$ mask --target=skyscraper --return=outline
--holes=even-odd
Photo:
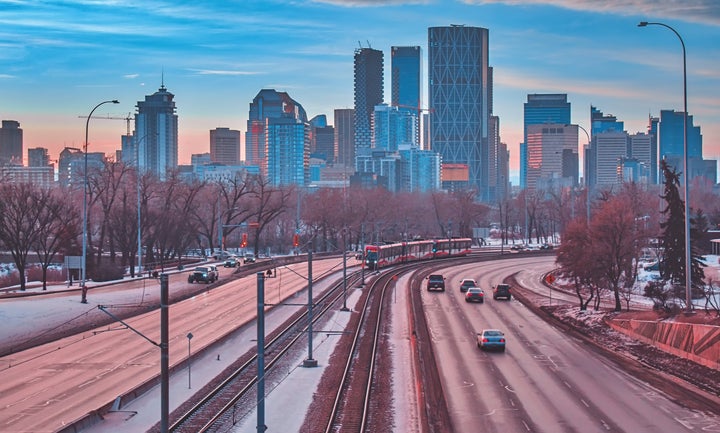
[[[524,128],[523,141],[520,145],[520,187],[524,188],[528,187],[527,180],[527,173],[529,161],[529,156],[527,146],[528,140],[527,135],[529,126],[547,123],[551,123],[563,125],[571,123],[571,105],[567,100],[567,94],[527,94],[527,101],[524,105]]]
[[[661,110],[660,114],[659,133],[659,140],[660,158],[666,158],[670,156],[684,156],[684,113],[671,110]],[[687,132],[688,156],[691,158],[702,158],[702,137],[700,127],[693,124],[693,116],[688,114],[687,121]],[[683,169],[679,167],[680,171]]]
[[[526,139],[528,160],[526,187],[530,189],[541,189],[547,185],[566,187],[571,187],[575,185],[578,176],[577,172],[573,173],[568,173],[564,163],[564,152],[569,150],[571,156],[573,152],[577,160],[578,129],[577,125],[548,123],[527,125],[527,135]]]
[[[334,112],[334,127],[335,147],[337,150],[337,162],[348,167],[354,167],[355,164],[354,159],[354,109],[336,109]]]
[[[365,156],[370,152],[372,140],[372,119],[375,106],[382,103],[384,98],[383,87],[383,52],[370,48],[358,48],[354,54],[354,139],[356,157],[361,154]],[[356,170],[360,171],[358,166]]]
[[[260,172],[268,178],[273,185],[295,184],[304,185],[309,181],[309,158],[310,150],[309,125],[306,113],[303,107],[285,92],[278,92],[273,89],[262,89],[254,99],[250,106],[246,136],[246,164],[260,166]]]
[[[138,101],[137,106],[138,112],[135,116],[135,132],[136,146],[138,146],[139,158],[138,162],[140,170],[152,173],[164,180],[168,171],[174,170],[178,164],[178,119],[173,94],[167,91],[163,83],[158,91],[145,97],[145,101]]]
[[[0,165],[13,164],[22,165],[23,141],[23,131],[20,127],[20,123],[13,120],[3,120],[0,129]]]
[[[213,162],[228,165],[237,165],[240,160],[240,131],[236,130],[231,130],[225,127],[220,127],[210,131],[210,154]]]
[[[476,190],[483,201],[488,198],[488,143],[489,121],[491,115],[488,58],[489,31],[484,28],[453,25],[448,27],[429,27],[428,34],[429,101],[431,148],[442,156],[443,167],[443,188],[451,190],[471,188]]]
[[[48,152],[48,149],[40,147],[36,148],[32,148],[28,149],[28,167],[46,167],[50,165],[50,160]]]
[[[420,134],[419,135],[422,106],[422,52],[420,46],[393,46],[391,49],[391,106],[397,107],[401,110],[405,110],[413,114],[416,118],[415,145],[419,146]]]

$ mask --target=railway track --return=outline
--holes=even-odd
[[[255,386],[257,382],[257,353],[248,353],[238,361],[239,365],[220,382],[178,415],[172,414],[169,431],[175,433],[194,433],[226,431],[240,419],[248,407],[253,408],[257,399]],[[281,362],[284,358],[299,341],[304,339],[308,324],[308,316],[306,308],[296,313],[281,326],[267,336],[264,353],[266,378],[274,366]],[[313,310],[313,323],[322,320],[325,314],[343,302],[343,282],[339,281],[313,299],[313,304],[319,308]],[[348,284],[353,284],[360,280],[360,272],[354,272],[348,276]]]

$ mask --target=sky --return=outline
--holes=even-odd
[[[99,106],[89,124],[89,151],[114,154],[128,125],[122,118],[136,113],[136,105],[164,85],[175,96],[179,125],[179,164],[189,164],[191,154],[209,152],[209,130],[222,127],[240,130],[243,140],[251,101],[263,87],[284,91],[304,107],[309,117],[325,113],[332,124],[333,109],[353,107],[353,51],[362,46],[383,50],[385,59],[385,101],[390,99],[390,46],[421,45],[426,69],[428,28],[455,24],[489,28],[489,64],[494,68],[493,113],[500,117],[500,135],[510,151],[511,182],[517,184],[523,125],[523,104],[531,93],[566,93],[572,106],[572,122],[589,130],[590,104],[624,122],[628,133],[646,132],[649,115],[658,116],[661,109],[683,110],[683,53],[679,38],[669,29],[656,25],[638,28],[639,21],[660,22],[673,27],[681,36],[686,48],[688,111],[702,130],[704,158],[720,159],[720,2],[716,0],[406,0],[222,0],[64,0],[52,1],[0,0],[0,120],[17,120],[23,130],[25,160],[28,148],[47,147],[53,161],[64,147],[83,148],[87,116],[96,104],[117,98],[121,103]],[[588,141],[581,132],[580,147]],[[427,87],[423,102],[427,107]]]

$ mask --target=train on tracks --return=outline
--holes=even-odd
[[[422,240],[379,245],[365,245],[363,266],[369,269],[374,270],[395,264],[421,260],[430,260],[438,258],[454,256],[463,256],[469,254],[472,246],[472,239],[468,238],[452,238],[448,239]]]

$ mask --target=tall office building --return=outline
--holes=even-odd
[[[659,175],[658,170],[659,170],[658,145],[658,138],[659,132],[658,128],[659,124],[659,118],[648,115],[648,134],[651,140],[650,147],[651,156],[650,157],[650,178],[649,182],[652,184],[658,184]]]
[[[430,120],[431,148],[442,156],[443,188],[450,190],[471,188],[476,190],[481,200],[488,200],[488,188],[489,167],[488,144],[489,122],[491,114],[491,102],[488,60],[489,32],[486,28],[452,25],[448,27],[429,27],[428,33],[429,108]]]
[[[403,149],[407,149],[411,147],[417,147],[417,118],[414,113],[408,110],[385,104],[380,104],[375,107],[373,121],[374,125],[373,134],[373,151],[386,151],[393,152]]]
[[[605,189],[618,186],[622,183],[623,179],[622,167],[625,159],[629,157],[630,139],[629,135],[624,131],[613,131],[601,132],[593,135],[592,151],[594,163],[592,169],[591,177],[594,181],[593,186],[598,186]]]
[[[568,173],[568,167],[572,167],[571,161],[565,163],[565,152],[570,151],[569,155],[575,154],[577,159],[578,131],[577,125],[549,123],[527,125],[526,132],[526,137],[528,161],[526,187],[530,189],[543,189],[548,186],[559,187],[573,187],[577,181],[578,173]]]
[[[138,101],[137,106],[138,111],[135,115],[135,138],[139,159],[138,164],[141,171],[153,173],[163,181],[166,177],[167,173],[178,166],[178,118],[173,94],[167,91],[163,83],[158,91],[151,95],[147,95],[144,101]]]
[[[20,127],[20,123],[14,120],[3,120],[0,129],[0,166],[9,164],[22,165],[23,141],[23,131]]]
[[[212,162],[228,165],[237,165],[240,161],[240,131],[231,129],[224,127],[219,127],[210,131],[210,153]]]
[[[420,126],[422,107],[422,52],[420,46],[392,46],[391,51],[391,105],[400,109],[412,113],[416,118],[416,129],[415,136],[417,141],[415,145],[419,146]]]
[[[366,156],[370,153],[372,142],[372,119],[375,106],[383,103],[383,52],[370,48],[358,48],[354,54],[354,139],[356,157],[361,155]],[[361,170],[356,166],[357,172]]]
[[[354,167],[355,163],[354,128],[354,109],[336,109],[334,112],[334,135],[335,147],[337,151],[337,162],[348,167]]]
[[[659,140],[660,158],[666,158],[670,156],[684,156],[684,113],[671,110],[661,110],[660,114],[659,133]],[[693,126],[693,115],[687,115],[687,132],[688,156],[691,158],[702,158],[702,136],[700,126]]]
[[[567,100],[567,94],[527,94],[527,101],[524,105],[524,124],[523,143],[520,144],[520,187],[524,188],[528,187],[527,182],[528,159],[527,136],[529,126],[547,123],[566,125],[571,124],[571,105]]]
[[[81,149],[66,147],[60,152],[58,162],[58,181],[61,187],[82,188],[84,181],[84,173],[85,155]],[[88,152],[87,157],[88,171],[99,170],[103,168],[106,155],[102,152]]]
[[[336,163],[337,153],[335,141],[335,131],[333,126],[327,124],[327,115],[317,115],[310,120],[310,157],[320,159],[328,163]]]
[[[310,128],[306,113],[303,107],[285,92],[278,92],[273,89],[262,89],[254,99],[250,106],[246,136],[246,164],[251,165],[256,165],[260,167],[260,171],[273,185],[283,185],[292,184],[305,185],[309,180]]]

